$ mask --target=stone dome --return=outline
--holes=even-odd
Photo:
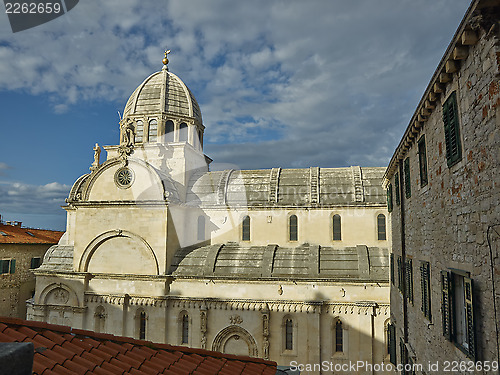
[[[198,103],[191,92],[179,77],[168,71],[165,66],[161,71],[154,73],[144,80],[142,84],[137,87],[128,100],[124,110],[124,117],[132,115],[141,115],[157,113],[162,113],[175,115],[183,117],[190,117],[202,124],[201,112]]]

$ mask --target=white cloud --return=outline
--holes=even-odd
[[[351,164],[385,165],[388,161],[428,81],[470,0],[425,0],[414,2],[409,0],[309,1],[266,1],[238,2],[237,7],[231,0],[174,0],[167,2],[129,0],[83,1],[66,15],[34,29],[12,35],[5,24],[0,26],[0,90],[27,90],[36,94],[49,94],[55,112],[70,111],[79,101],[92,100],[116,101],[124,105],[128,96],[149,74],[161,67],[162,51],[167,45],[172,50],[170,69],[180,76],[192,90],[200,103],[206,128],[205,140],[212,157],[245,165],[249,168],[278,165],[287,166],[331,166]]]
[[[34,185],[16,182],[5,182],[0,185],[0,204],[2,211],[35,214],[64,215],[64,211],[59,207],[65,204],[65,199],[69,194],[70,186],[54,182],[44,185]]]

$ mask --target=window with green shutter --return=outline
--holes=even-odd
[[[399,205],[400,205],[400,188],[399,173],[395,173],[395,196],[396,204]]]
[[[475,335],[473,285],[473,281],[466,272],[456,270],[442,271],[442,311],[443,335],[452,342],[470,358],[476,360],[476,348]]]
[[[0,260],[0,274],[13,274],[15,273],[15,269],[16,261],[15,259],[2,259],[4,260]]]
[[[452,92],[443,105],[442,112],[443,110],[443,117],[445,137],[445,143],[447,163],[449,167],[450,167],[460,161],[462,156],[461,153],[460,136],[456,92]]]
[[[395,271],[394,266],[395,268],[394,261],[394,255],[392,252],[390,255],[390,274],[391,282],[394,286],[395,284]]]
[[[401,293],[403,292],[404,285],[403,270],[402,257],[400,256],[399,255],[397,259],[398,275],[398,288]]]
[[[401,370],[401,374],[403,375],[407,375],[408,371],[407,373],[405,366],[408,362],[408,352],[405,344],[403,340],[403,338],[401,338],[400,341],[400,348],[401,364],[403,365]]]
[[[395,366],[397,365],[396,350],[396,327],[394,323],[390,323],[388,328],[389,342],[389,348],[390,362]]]
[[[404,172],[404,181],[405,195],[406,199],[411,197],[411,192],[410,173],[410,164],[409,157],[404,160],[404,166],[403,164]]]
[[[414,301],[413,294],[413,272],[412,259],[408,258],[407,260],[406,258],[406,285],[405,283],[408,301],[413,304],[413,299]]]
[[[421,287],[421,298],[422,302],[421,309],[425,317],[430,321],[432,321],[431,316],[431,306],[430,273],[430,263],[426,261],[421,261],[420,265]]]
[[[392,189],[392,184],[388,184],[387,189],[387,200],[388,212],[392,212],[393,210],[393,206]]]
[[[418,144],[419,165],[420,175],[420,183],[421,187],[427,185],[428,181],[427,166],[426,155],[426,151],[425,136],[423,136],[419,139]]]

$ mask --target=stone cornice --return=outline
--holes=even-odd
[[[432,109],[432,102],[435,102],[442,92],[445,84],[451,81],[450,73],[456,74],[460,69],[460,64],[455,62],[465,58],[464,51],[467,52],[467,46],[474,44],[476,42],[470,42],[466,40],[466,30],[475,10],[480,7],[480,4],[486,4],[488,0],[473,0],[452,39],[438,66],[433,75],[410,121],[408,126],[391,159],[384,175],[385,184],[393,175],[397,166],[398,161],[403,160],[407,152],[416,138],[420,130],[424,125],[428,118]]]
[[[282,300],[234,299],[210,298],[196,298],[172,296],[157,297],[113,295],[100,295],[89,293],[85,293],[85,303],[102,303],[118,305],[128,305],[143,306],[204,309],[213,310],[247,311],[308,313],[341,314],[388,315],[390,304],[381,302],[368,301],[354,302],[304,301]]]

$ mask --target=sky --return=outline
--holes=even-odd
[[[247,1],[221,0],[81,0],[76,7],[61,17],[31,29],[13,33],[4,11],[0,15],[0,213],[2,220],[17,220],[29,227],[65,230],[66,214],[62,207],[72,185],[78,177],[88,172],[93,159],[93,144],[110,145],[119,144],[119,116],[133,90],[148,76],[162,67],[163,50],[171,49],[169,69],[184,81],[199,102],[205,127],[204,152],[217,163],[232,163],[243,169],[366,166],[386,166],[402,136],[428,83],[469,5],[470,0],[259,0]]]

